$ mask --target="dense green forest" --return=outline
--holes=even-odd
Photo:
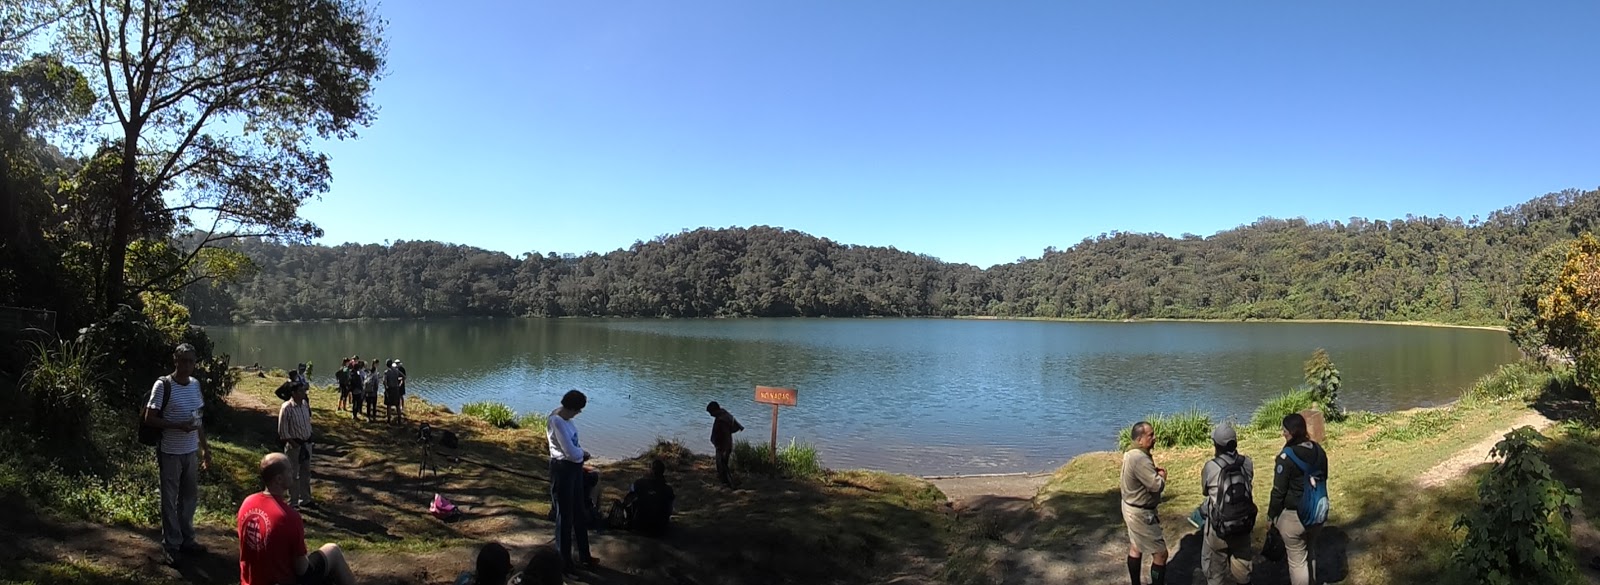
[[[605,254],[528,254],[521,257],[465,246],[422,241],[327,247],[247,238],[226,245],[252,259],[258,269],[233,283],[189,287],[184,299],[198,322],[378,317],[498,316],[929,316],[985,315],[1021,317],[1419,320],[1471,324],[1505,324],[1517,309],[1524,266],[1543,249],[1591,229],[1600,219],[1600,191],[1566,190],[1470,219],[1431,217],[1320,222],[1267,218],[1207,237],[1110,232],[1063,249],[1046,249],[1041,257],[981,269],[891,248],[852,246],[790,230],[768,227],[700,229],[660,237]]]

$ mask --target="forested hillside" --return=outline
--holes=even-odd
[[[231,245],[254,260],[260,270],[231,285],[190,287],[185,299],[197,319],[208,322],[374,317],[491,316],[866,316],[975,315],[1109,318],[1292,318],[1438,321],[1502,325],[1515,310],[1523,268],[1542,249],[1591,229],[1600,219],[1600,191],[1565,190],[1469,220],[1437,217],[1319,222],[1267,218],[1207,237],[1110,232],[1063,249],[1047,249],[1041,257],[983,269],[889,248],[855,246],[773,227],[699,229],[662,237],[605,254],[530,254],[518,257],[466,246],[411,241],[388,245],[282,245],[266,240],[242,240]]]

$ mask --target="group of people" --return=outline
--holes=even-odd
[[[1249,584],[1255,552],[1252,537],[1258,511],[1253,495],[1254,467],[1251,457],[1238,452],[1236,430],[1226,422],[1214,428],[1211,436],[1216,456],[1203,465],[1201,473],[1202,503],[1190,518],[1202,531],[1201,567],[1208,585]],[[1315,543],[1327,513],[1326,484],[1328,473],[1327,454],[1309,435],[1305,418],[1296,412],[1282,419],[1283,447],[1274,458],[1273,483],[1267,514],[1270,525],[1266,547],[1282,546],[1292,585],[1310,585],[1315,572]],[[1167,470],[1156,465],[1150,453],[1157,439],[1149,422],[1140,421],[1131,428],[1132,448],[1124,453],[1121,471],[1121,510],[1130,542],[1127,563],[1131,584],[1140,585],[1144,553],[1151,555],[1150,584],[1164,585],[1168,551],[1157,508],[1167,484]]]
[[[382,392],[385,424],[404,422],[404,406],[407,378],[404,364],[399,359],[390,359],[384,362],[384,370],[378,371],[378,359],[368,364],[357,355],[345,359],[335,375],[339,391],[339,411],[349,409],[353,419],[358,420],[364,411],[368,422],[375,422],[380,388]]]

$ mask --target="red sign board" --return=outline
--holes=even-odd
[[[790,388],[784,388],[761,386],[755,386],[755,402],[760,403],[787,406],[795,406],[797,403],[797,390]]]

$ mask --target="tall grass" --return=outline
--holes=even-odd
[[[740,473],[772,476],[777,475],[795,478],[817,478],[825,474],[818,458],[818,452],[814,446],[792,439],[788,445],[778,449],[776,466],[772,463],[770,450],[767,446],[754,445],[747,441],[736,441],[732,458],[733,468]]]
[[[489,401],[483,401],[463,404],[461,414],[482,420],[498,428],[517,428],[518,424],[515,411],[501,403]]]
[[[1213,426],[1210,415],[1195,408],[1175,414],[1160,414],[1147,416],[1144,420],[1150,423],[1156,435],[1156,446],[1166,448],[1185,446],[1210,445],[1210,436]],[[1123,452],[1131,447],[1131,425],[1119,431],[1118,449]]]
[[[1377,441],[1391,440],[1408,441],[1430,438],[1445,433],[1460,420],[1460,414],[1453,408],[1440,408],[1419,411],[1403,424],[1385,426],[1374,435],[1372,440]]]
[[[87,427],[89,410],[95,405],[94,397],[97,389],[107,379],[87,345],[82,343],[62,342],[54,347],[40,342],[31,342],[32,360],[20,380],[20,386],[27,399],[33,430],[39,435],[52,438],[82,438]]]
[[[1503,365],[1494,371],[1482,376],[1462,395],[1462,401],[1470,404],[1497,403],[1509,400],[1530,400],[1535,399],[1556,381],[1556,375],[1546,366],[1531,360],[1524,360],[1517,362]]]
[[[1267,430],[1279,428],[1285,416],[1315,407],[1318,404],[1309,390],[1299,389],[1268,399],[1257,408],[1250,419],[1249,428],[1256,430]]]
[[[537,413],[526,413],[516,418],[516,425],[522,429],[529,430],[538,434],[545,434],[548,429],[548,415]]]

